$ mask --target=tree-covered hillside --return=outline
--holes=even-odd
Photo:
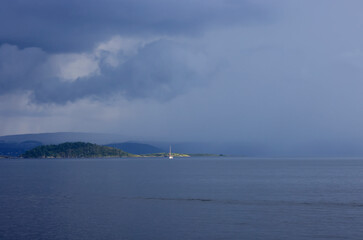
[[[132,157],[137,155],[131,154],[115,148],[105,146],[101,146],[96,144],[80,142],[67,142],[57,145],[46,145],[40,146],[28,151],[21,155],[22,157],[27,158],[86,158],[109,157]]]

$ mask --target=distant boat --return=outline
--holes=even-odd
[[[170,145],[169,158],[169,159],[173,159],[173,157],[171,151],[171,145]]]

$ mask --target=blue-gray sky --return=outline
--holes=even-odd
[[[165,141],[203,141],[238,142],[258,145],[274,151],[288,151],[299,147],[350,146],[353,152],[363,147],[363,93],[363,2],[358,0],[341,1],[337,0],[276,1],[260,0],[201,0],[185,1],[167,0],[139,1],[123,0],[91,1],[79,0],[50,1],[4,0],[0,9],[0,135],[64,131],[117,133],[138,138]]]

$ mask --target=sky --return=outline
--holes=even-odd
[[[311,151],[336,146],[344,146],[345,151],[355,152],[363,147],[363,29],[362,0],[318,0],[188,0],[184,1],[170,0],[65,0],[61,1],[49,0],[3,0],[0,15],[0,135],[52,132],[85,132],[116,133],[135,138],[159,141],[198,141],[235,142],[264,147],[272,152],[301,150],[308,147]]]

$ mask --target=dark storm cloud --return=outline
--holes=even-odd
[[[20,48],[31,47],[39,47],[47,52],[52,51],[62,52],[69,51],[77,52],[91,49],[96,43],[106,40],[112,36],[118,34],[124,36],[131,35],[135,36],[158,35],[173,35],[196,34],[206,28],[216,25],[222,25],[237,24],[248,21],[260,21],[266,19],[267,13],[260,7],[248,1],[190,0],[186,1],[170,0],[137,1],[133,0],[106,0],[102,1],[96,0],[66,0],[62,1],[54,0],[35,0],[31,1],[25,0],[6,0],[1,3],[0,14],[0,45],[6,43],[19,46]]]

